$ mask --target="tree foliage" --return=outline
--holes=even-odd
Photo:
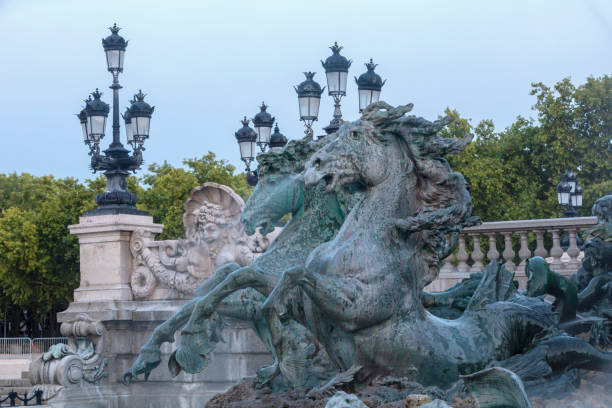
[[[456,120],[443,132],[445,137],[461,137],[470,132],[474,133],[476,139],[460,154],[451,158],[451,167],[465,175],[470,184],[476,215],[480,215],[485,221],[558,217],[561,212],[556,202],[555,186],[568,168],[576,171],[584,191],[583,215],[590,215],[590,207],[597,198],[611,191],[612,147],[610,137],[612,130],[612,77],[605,76],[600,78],[590,78],[577,88],[566,78],[551,87],[538,83],[533,85],[535,119],[517,118],[513,124],[500,132],[489,119],[474,126],[456,111],[446,110]],[[68,225],[77,223],[83,211],[95,208],[95,195],[104,191],[105,179],[103,175],[80,184],[76,179],[56,179],[51,176],[36,177],[25,174],[0,174],[0,312],[8,321],[9,335],[16,336],[21,332],[33,336],[58,334],[54,314],[66,307],[79,283],[79,251],[77,239],[68,233]],[[210,152],[201,157],[183,160],[183,167],[175,167],[168,163],[151,164],[145,175],[128,177],[128,188],[139,196],[138,208],[150,212],[156,222],[164,224],[163,240],[184,237],[183,207],[193,188],[207,181],[228,185],[246,200],[251,192],[244,173],[236,174],[233,166]]]
[[[51,335],[57,332],[55,313],[66,308],[72,297],[72,291],[78,286],[79,268],[79,250],[77,237],[68,234],[67,225],[78,223],[78,217],[82,212],[95,207],[94,195],[92,191],[74,179],[55,179],[51,176],[37,177],[27,174],[0,175],[0,291],[2,295],[0,302],[1,311],[7,320],[7,334],[15,336],[23,332],[32,335]]]
[[[216,158],[215,153],[209,152],[200,158],[185,159],[183,163],[187,168],[176,168],[166,162],[160,165],[152,163],[149,167],[149,172],[142,179],[145,188],[139,195],[139,201],[138,208],[150,212],[156,222],[164,224],[164,232],[160,235],[160,239],[172,239],[183,237],[185,232],[182,219],[184,211],[184,204],[194,188],[206,182],[214,182],[229,186],[244,199],[246,200],[253,189],[247,185],[245,174],[234,175],[235,167],[224,160]]]
[[[106,183],[104,175],[81,183],[74,179],[56,179],[51,176],[36,177],[25,173],[19,174],[0,174],[0,313],[7,318],[7,335],[51,336],[59,334],[55,318],[56,312],[64,310],[72,298],[73,291],[79,284],[79,248],[77,238],[68,232],[69,225],[78,223],[78,217],[85,211],[96,207],[95,196],[104,190]],[[163,223],[165,227],[161,239],[171,239],[185,236],[182,222],[183,206],[193,188],[207,181],[228,185],[244,198],[248,198],[251,189],[247,184],[244,174],[234,175],[235,167],[209,153],[199,158],[184,160],[185,168],[176,168],[167,163],[149,165],[149,171],[140,178],[133,176],[128,177],[128,188],[139,196],[138,208],[151,213],[155,222]]]
[[[600,78],[589,78],[585,84],[575,88],[567,77],[550,88],[541,83],[532,84],[532,94],[537,98],[533,107],[538,119],[527,119],[519,116],[514,123],[502,131],[496,131],[492,122],[485,120],[474,127],[455,111],[447,110],[447,114],[457,119],[446,131],[448,136],[460,137],[472,131],[476,138],[464,152],[450,159],[453,169],[464,174],[470,185],[475,208],[474,212],[486,221],[520,219],[552,218],[560,216],[561,210],[558,205],[555,188],[563,173],[570,168],[578,174],[578,183],[584,187],[584,204],[580,215],[590,215],[590,208],[597,198],[609,193],[612,189],[611,173],[612,169],[612,77],[605,76]]]

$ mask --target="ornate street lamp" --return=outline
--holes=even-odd
[[[112,34],[106,38],[102,40],[103,47],[106,55],[108,69],[112,74],[118,73],[123,71],[123,67],[125,51],[128,43],[125,39],[118,34],[120,28],[115,24],[110,29]]]
[[[271,136],[269,145],[271,149],[284,147],[287,143],[287,139],[281,132],[280,134],[278,124],[277,122],[274,129],[274,133]]]
[[[562,175],[561,182],[556,187],[558,198],[558,202],[562,207],[566,207],[563,212],[563,217],[565,218],[578,217],[579,215],[577,208],[582,208],[583,188],[577,184],[577,178],[576,174],[568,170]],[[566,231],[561,238],[560,243],[563,250],[566,251],[569,247],[569,235]],[[576,233],[576,241],[578,248],[582,249],[584,242],[580,235]]]
[[[312,123],[318,119],[318,115],[321,95],[324,90],[313,78],[315,74],[314,72],[303,72],[307,79],[294,88],[298,95],[300,119],[304,122],[306,127],[305,134],[311,138],[313,137]]]
[[[245,117],[241,122],[243,126],[239,130],[235,132],[235,136],[239,145],[241,160],[246,164],[247,181],[249,185],[254,186],[257,184],[257,176],[256,171],[251,171],[250,166],[251,162],[254,160],[256,153],[256,148],[258,137],[258,135],[249,125],[250,120]]]
[[[102,95],[97,88],[91,95],[94,99],[89,98],[86,102],[86,107],[80,112],[85,114],[85,126],[87,134],[86,142],[90,148],[90,155],[94,155],[99,153],[99,144],[105,133],[106,120],[109,113],[109,105],[105,103],[100,99]]]
[[[362,112],[365,108],[371,104],[379,101],[382,87],[386,82],[386,80],[383,81],[379,75],[374,72],[376,65],[371,58],[370,62],[365,64],[367,71],[355,79],[358,86],[359,98],[359,111]]]
[[[558,195],[558,202],[560,206],[567,207],[563,212],[563,218],[577,217],[579,215],[577,209],[582,207],[583,188],[577,184],[577,178],[576,174],[569,170],[562,175],[561,182],[555,187]]]
[[[324,61],[326,62],[321,61],[323,67],[326,73],[328,94],[334,98],[334,111],[333,118],[328,126],[324,128],[325,132],[329,134],[336,132],[343,123],[340,105],[341,98],[346,95],[348,70],[352,62],[340,54],[342,47],[335,42],[331,49],[333,54]]]
[[[270,115],[266,110],[268,106],[267,107],[263,101],[260,107],[260,111],[253,119],[253,123],[255,130],[257,134],[257,144],[264,153],[270,141],[270,137],[275,118]]]
[[[127,43],[118,33],[120,29],[115,23],[110,29],[112,34],[101,41],[106,55],[108,71],[113,75],[113,82],[110,87],[113,91],[113,121],[112,128],[113,140],[109,147],[101,155],[99,144],[105,134],[106,120],[110,110],[109,105],[101,100],[102,93],[96,89],[86,101],[86,107],[77,115],[81,124],[84,139],[90,150],[92,172],[104,171],[107,181],[104,193],[96,195],[97,210],[85,212],[85,215],[126,214],[149,215],[145,212],[137,210],[134,206],[138,197],[127,189],[127,177],[130,171],[137,171],[142,163],[142,152],[144,148],[144,140],[149,137],[150,119],[154,109],[143,100],[145,95],[140,92],[136,96],[130,107],[123,116],[126,124],[127,141],[133,146],[132,154],[124,147],[120,140],[119,107],[119,89],[118,74],[123,71],[124,56]]]

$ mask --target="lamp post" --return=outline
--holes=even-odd
[[[576,174],[569,170],[562,175],[561,182],[555,187],[558,195],[558,202],[562,207],[566,207],[563,212],[563,218],[577,217],[579,215],[577,209],[582,207],[583,188],[577,184],[577,178]]]
[[[256,172],[251,172],[250,165],[256,155],[256,148],[258,139],[258,135],[256,131],[252,129],[249,125],[250,120],[245,117],[241,122],[243,126],[235,132],[235,137],[238,143],[241,157],[241,160],[246,164],[247,181],[249,185],[254,186],[257,182],[257,177]]]
[[[563,217],[566,218],[578,217],[579,215],[577,209],[582,207],[583,188],[577,184],[577,177],[575,173],[568,170],[562,175],[561,182],[556,187],[558,198],[558,202],[560,206],[565,207],[563,211]],[[569,248],[569,236],[567,232],[565,232],[560,241],[561,246],[564,251]],[[584,241],[579,234],[576,234],[576,241],[578,248],[582,249]]]
[[[267,111],[267,106],[262,102],[259,113],[254,116],[253,120],[254,130],[248,126],[249,121],[245,118],[242,122],[244,126],[235,133],[240,149],[241,159],[246,164],[247,182],[252,186],[256,185],[258,180],[256,170],[251,171],[250,166],[256,155],[254,146],[258,145],[263,153],[268,146],[272,149],[286,146],[287,138],[280,133],[277,123],[274,129],[274,133],[270,133],[275,120]],[[336,41],[330,48],[333,54],[321,62],[326,74],[328,94],[334,98],[334,109],[333,118],[324,130],[328,135],[337,131],[343,123],[341,108],[341,98],[346,95],[348,71],[353,62],[340,54],[342,47]],[[306,79],[294,88],[298,97],[300,120],[304,122],[306,138],[313,140],[313,123],[318,120],[321,96],[325,89],[314,80],[315,72],[304,72]],[[368,105],[379,101],[382,86],[386,83],[374,70],[376,66],[370,58],[370,62],[365,64],[368,71],[355,79],[358,85],[359,103],[359,109],[361,113]]]
[[[271,149],[280,148],[284,147],[287,143],[287,139],[279,130],[278,124],[277,122],[274,129],[274,133],[271,135],[270,139],[270,143],[269,145]]]
[[[267,111],[268,106],[263,101],[259,113],[255,115],[252,120],[254,129],[249,126],[249,120],[245,117],[241,122],[243,126],[239,130],[235,132],[235,137],[238,143],[241,157],[246,166],[246,175],[247,183],[251,186],[255,186],[258,181],[257,170],[250,170],[251,162],[255,159],[257,152],[256,146],[259,146],[261,152],[265,152],[267,147],[274,148],[282,147],[286,145],[287,141],[286,137],[279,132],[278,125],[276,125],[274,133],[271,132],[275,119]]]
[[[118,33],[120,29],[115,23],[110,29],[112,34],[101,41],[105,50],[108,70],[113,76],[113,82],[110,87],[113,91],[113,105],[112,142],[106,150],[101,155],[99,145],[105,134],[106,120],[110,111],[110,106],[101,100],[102,93],[96,89],[85,102],[85,107],[77,116],[81,124],[85,143],[90,147],[91,167],[94,173],[103,170],[107,180],[106,187],[103,193],[96,196],[98,208],[84,213],[84,215],[127,214],[147,215],[149,213],[135,209],[137,196],[129,191],[127,185],[127,177],[130,171],[137,171],[142,163],[142,152],[144,148],[144,142],[149,136],[150,121],[154,108],[144,101],[145,96],[141,91],[136,95],[134,100],[123,116],[126,124],[127,141],[133,146],[132,154],[124,147],[120,140],[119,109],[119,91],[121,87],[118,80],[119,73],[123,71],[123,66],[125,51],[128,43]]]
[[[318,115],[321,95],[324,90],[313,78],[315,74],[314,72],[303,72],[307,79],[294,88],[298,96],[300,119],[304,122],[306,129],[305,134],[312,139],[313,134],[312,123],[318,119]]]
[[[268,106],[267,107],[263,101],[260,107],[260,112],[256,114],[252,121],[257,135],[257,144],[264,153],[269,143],[273,124],[274,124],[275,118],[270,115],[266,110]]]
[[[382,86],[386,83],[386,80],[383,81],[379,75],[374,72],[377,64],[374,64],[371,58],[370,62],[365,64],[367,71],[355,79],[358,86],[359,100],[359,111],[362,112],[365,108],[371,104],[379,101]]]
[[[347,80],[348,74],[348,70],[352,62],[340,54],[342,47],[335,42],[331,48],[332,55],[325,60],[325,62],[321,61],[323,67],[326,73],[328,95],[332,96],[334,101],[334,111],[333,118],[328,126],[324,128],[325,132],[329,134],[336,132],[343,123],[340,103],[342,97],[346,95]]]

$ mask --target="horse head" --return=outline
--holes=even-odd
[[[294,216],[302,211],[306,204],[304,198],[304,182],[302,172],[306,161],[314,151],[322,145],[321,141],[314,142],[306,139],[300,140],[291,140],[281,151],[271,151],[258,155],[259,164],[257,172],[259,178],[258,183],[246,203],[241,217],[241,221],[248,235],[253,234],[258,227],[263,235],[273,230],[277,222],[284,216],[288,214]]]
[[[426,273],[421,282],[426,285],[438,275],[439,261],[450,253],[456,243],[452,236],[447,238],[448,232],[456,235],[463,227],[478,224],[478,217],[471,217],[472,205],[466,182],[460,174],[452,172],[444,156],[462,151],[471,140],[472,134],[460,140],[440,137],[437,133],[450,122],[450,117],[431,122],[419,117],[405,114],[412,109],[412,104],[393,107],[382,101],[367,107],[359,121],[344,123],[337,133],[337,137],[313,155],[306,165],[305,178],[306,185],[313,185],[324,179],[327,192],[338,192],[343,188],[357,185],[371,190],[393,178],[397,187],[388,191],[401,190],[402,194],[396,194],[394,198],[404,210],[396,215],[402,219],[389,219],[390,223],[414,236],[413,241],[419,248],[431,271]]]

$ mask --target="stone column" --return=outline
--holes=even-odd
[[[569,246],[567,252],[570,257],[570,267],[577,270],[579,266],[579,262],[577,258],[580,252],[580,250],[577,245],[577,237],[578,229],[568,229],[569,239]]]
[[[528,231],[520,231],[520,248],[518,253],[519,259],[520,257],[520,262],[517,268],[517,273],[521,273],[524,274],[524,268],[526,263],[526,259],[531,256],[531,252],[528,246]]]
[[[122,215],[81,216],[79,224],[70,226],[70,232],[78,236],[80,245],[80,287],[74,291],[74,300],[65,311],[58,313],[58,321],[63,323],[62,329],[75,328],[74,335],[82,335],[85,325],[95,321],[101,333],[95,344],[95,356],[108,364],[103,368],[106,376],[93,383],[79,380],[79,366],[71,366],[62,371],[72,375],[62,383],[69,384],[60,390],[46,403],[52,408],[78,408],[83,407],[110,408],[191,407],[202,406],[215,394],[223,392],[246,376],[253,376],[257,368],[271,363],[271,356],[247,323],[226,319],[230,324],[224,331],[225,342],[219,342],[209,367],[198,375],[182,373],[173,378],[167,367],[171,352],[176,349],[177,343],[164,343],[161,349],[161,363],[145,383],[140,375],[129,388],[120,383],[121,374],[134,363],[141,348],[151,336],[155,328],[172,316],[187,303],[187,299],[134,300],[130,286],[134,262],[130,247],[130,239],[135,230],[141,230],[151,239],[162,231],[163,225],[153,223],[152,216]],[[47,384],[55,379],[46,377]],[[64,367],[72,362],[67,360]],[[36,383],[46,382],[41,379]]]
[[[130,283],[133,264],[129,246],[131,233],[140,227],[152,238],[163,231],[163,225],[153,223],[153,218],[149,216],[122,214],[112,215],[84,216],[79,218],[79,224],[69,226],[70,233],[78,236],[80,248],[80,286],[74,292],[74,302],[82,302],[120,300],[133,300]]]

